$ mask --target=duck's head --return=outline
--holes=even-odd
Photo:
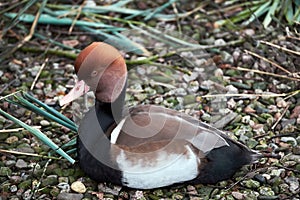
[[[126,65],[125,61],[119,51],[110,45],[102,42],[94,42],[81,51],[77,58],[75,62],[74,68],[79,80],[80,80],[74,87],[60,102],[61,105],[65,104],[72,101],[80,96],[89,90],[94,91],[96,99],[102,102],[109,103],[114,102],[120,94],[125,86],[126,82],[127,72]]]

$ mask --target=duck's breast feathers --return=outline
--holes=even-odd
[[[153,188],[168,186],[176,183],[188,181],[194,179],[198,176],[201,162],[201,157],[203,157],[200,151],[195,148],[184,141],[177,140],[172,142],[165,140],[164,141],[154,142],[154,141],[139,145],[140,146],[130,147],[122,145],[119,146],[115,145],[112,146],[111,151],[112,159],[115,160],[119,168],[122,172],[122,184],[129,187],[134,188],[150,189]]]
[[[229,145],[219,132],[212,128],[189,116],[183,113],[157,106],[149,105],[142,105],[144,106],[139,106],[129,109],[129,112],[113,130],[111,137],[111,143],[118,145],[125,145],[130,147],[153,142],[167,141],[174,142],[180,140],[187,142],[205,154],[213,149]]]

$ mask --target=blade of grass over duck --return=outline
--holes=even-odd
[[[200,47],[200,45],[198,44],[194,44],[177,38],[166,34],[162,32],[157,29],[147,26],[145,26],[139,27],[132,24],[129,25],[132,27],[132,28],[141,32],[152,38],[156,39],[159,41],[163,42],[172,46],[173,47],[179,47],[177,46],[183,47],[181,46],[190,47]]]
[[[117,35],[112,35],[104,32],[100,30],[96,30],[89,27],[84,26],[80,27],[82,30],[90,32],[96,35],[94,36],[101,40],[105,40],[105,42],[112,45],[121,50],[126,50],[139,55],[143,55],[147,54],[147,52],[146,50],[129,39],[125,39],[125,37],[120,37],[119,33],[116,32]]]
[[[271,1],[267,1],[267,2],[260,6],[251,16],[247,21],[243,22],[243,25],[247,26],[248,25],[256,19],[263,15],[265,13],[269,10],[269,7],[271,3]]]
[[[71,124],[63,120],[48,112],[38,107],[32,103],[20,96],[15,95],[15,97],[22,105],[20,106],[23,106],[24,104],[25,108],[26,108],[41,115],[62,125],[74,131],[77,131],[77,127],[73,124]]]
[[[74,138],[72,139],[68,142],[62,145],[61,147],[62,149],[76,145],[77,141],[77,138]]]
[[[30,132],[44,143],[52,149],[57,153],[66,159],[73,164],[74,162],[75,164],[75,160],[71,157],[65,152],[56,144],[49,138],[39,130],[32,127],[23,122],[18,119],[7,113],[1,109],[0,110],[0,114],[7,118],[8,119],[21,126]]]
[[[62,25],[71,25],[73,21],[73,19],[64,17],[65,18],[60,18],[54,17],[50,15],[46,14],[42,14],[39,19],[38,22],[39,24],[43,24]],[[120,31],[125,30],[124,28],[120,28],[105,24],[101,23],[89,22],[87,21],[77,20],[75,23],[76,26],[86,26],[98,28],[110,29],[110,31],[113,30],[115,31],[116,30]],[[35,16],[30,14],[24,14],[19,17],[19,20],[24,22],[31,23],[34,21]],[[6,17],[13,18],[17,16],[17,13],[6,13],[4,14]]]
[[[76,127],[76,124],[71,120],[53,108],[44,103],[39,100],[35,98],[31,95],[29,93],[23,92],[23,95],[26,99],[31,101],[37,104],[55,116],[59,118],[67,123],[69,123],[71,126]],[[73,131],[77,131],[77,127],[76,130]]]
[[[164,4],[163,5],[158,7],[154,9],[154,11],[147,15],[144,19],[146,21],[150,20],[151,19],[157,14],[161,12],[168,7],[177,1],[178,0],[170,0]]]

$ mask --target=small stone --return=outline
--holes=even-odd
[[[50,175],[48,176],[44,179],[42,181],[42,186],[45,186],[43,187],[47,186],[51,186],[56,185],[58,181],[57,178],[59,176],[55,175]]]
[[[218,39],[214,41],[214,44],[217,45],[224,45],[227,43],[222,39]]]
[[[84,193],[86,192],[86,188],[84,184],[83,183],[79,181],[76,181],[71,184],[71,189],[76,192],[79,193]]]
[[[190,75],[184,74],[183,77],[184,81],[188,83],[189,82],[194,80],[198,77],[198,73],[194,72]]]
[[[254,179],[263,184],[266,183],[266,179],[263,175],[259,174],[256,174],[254,177]]]
[[[227,103],[228,108],[230,109],[234,109],[236,107],[236,103],[234,99],[232,97]]]
[[[60,182],[57,186],[60,190],[61,188],[61,192],[69,192],[70,190],[70,185],[68,183],[64,182]]]
[[[83,198],[83,194],[71,193],[61,192],[63,193],[58,194],[57,199],[58,200],[71,200],[69,199],[76,200],[81,200]]]
[[[247,124],[249,123],[251,119],[249,115],[247,115],[243,117],[242,118],[241,122]]]
[[[274,190],[273,192],[271,188],[262,186],[262,187],[259,188],[259,192],[261,195],[268,196],[274,196],[275,195]]]
[[[222,77],[224,74],[222,69],[218,68],[214,71],[214,75],[218,77]]]
[[[228,94],[237,94],[238,92],[238,90],[235,86],[231,85],[227,85],[226,88]]]
[[[69,178],[67,177],[59,177],[58,180],[59,183],[68,183],[69,182]]]
[[[293,146],[297,146],[297,142],[295,138],[293,137],[281,137],[281,141],[284,142],[292,144]]]
[[[44,86],[44,82],[38,82],[35,84],[35,88],[40,89],[42,89]]]
[[[12,185],[10,188],[11,193],[12,192],[16,192],[18,189],[16,185]]]
[[[28,166],[27,162],[26,162],[22,159],[18,159],[15,166],[20,169],[27,168]]]
[[[50,122],[46,120],[41,120],[40,123],[42,126],[49,126],[50,124]]]
[[[260,187],[260,183],[257,181],[250,179],[251,180],[246,180],[242,182],[242,184],[249,188],[256,188]]]
[[[290,185],[289,190],[294,194],[298,193],[299,187],[299,182],[298,178],[294,177],[287,177],[283,180],[286,180],[284,181]]]
[[[244,32],[242,33],[248,36],[252,36],[255,35],[255,30],[253,29],[245,29],[241,32]]]
[[[280,108],[284,108],[289,104],[282,98],[277,98],[276,100],[277,104],[276,105]]]
[[[245,195],[239,192],[237,192],[233,191],[232,194],[233,197],[238,200],[242,200],[245,199]]]
[[[26,190],[22,195],[23,199],[24,200],[30,200],[32,196],[32,192],[31,189]]]
[[[270,174],[271,176],[275,176],[279,177],[285,170],[286,169],[273,169]]]
[[[12,144],[18,141],[19,140],[17,136],[10,136],[12,137],[8,137],[5,141],[6,143],[11,144]]]

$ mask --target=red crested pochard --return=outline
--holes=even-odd
[[[69,94],[63,98],[62,103],[67,103],[90,89],[94,91],[96,99],[95,106],[86,113],[79,126],[78,149],[78,157],[80,165],[84,172],[93,179],[99,182],[108,182],[132,188],[147,189],[168,186],[180,183],[199,184],[213,184],[232,177],[235,172],[244,165],[249,164],[259,158],[260,154],[233,140],[221,131],[186,114],[159,106],[153,105],[140,105],[124,110],[124,101],[126,89],[127,73],[125,61],[117,49],[105,43],[95,42],[81,51],[75,62],[75,71],[80,81]]]

